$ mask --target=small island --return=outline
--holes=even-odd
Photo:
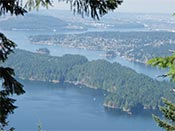
[[[106,58],[108,59],[112,59],[116,57],[117,56],[115,52],[116,51],[107,51],[106,54]]]
[[[171,55],[171,52],[168,50],[174,49],[175,39],[175,33],[171,32],[165,32],[167,31],[162,32],[91,32],[79,34],[70,34],[48,35],[42,35],[30,36],[29,38],[31,42],[31,43],[35,44],[48,45],[57,45],[70,48],[75,48],[93,50],[100,50],[108,52],[106,54],[108,58],[114,57],[114,51],[117,56],[118,56],[122,57],[130,61],[132,61],[142,63],[146,63],[148,59],[164,55],[165,56]]]
[[[49,55],[50,53],[50,51],[46,48],[40,48],[35,51],[40,54],[44,54]]]

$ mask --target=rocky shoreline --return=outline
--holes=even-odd
[[[128,115],[132,115],[133,113],[131,108],[124,108],[126,107],[120,108],[116,106],[118,105],[114,105],[116,104],[110,101],[105,101],[103,104],[104,107],[106,108],[120,110],[127,113]],[[81,81],[73,81],[65,80],[64,83],[67,83],[72,84],[76,86],[78,85],[87,87],[92,89],[96,89],[94,90],[98,89],[98,87],[94,87],[94,86],[87,84],[89,83],[84,83]],[[61,83],[59,80],[51,80],[47,81],[43,80],[39,80],[31,78],[28,79],[22,78],[19,79],[33,81],[49,82],[56,84]],[[148,110],[153,111],[151,110],[155,111],[156,109],[155,107],[143,106],[143,110]]]

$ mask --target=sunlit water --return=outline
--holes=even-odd
[[[103,103],[105,92],[68,84],[57,84],[34,82],[22,81],[25,86],[26,93],[22,96],[17,97],[16,105],[20,106],[15,110],[15,114],[9,116],[10,125],[15,127],[17,131],[37,131],[37,124],[41,122],[43,129],[47,131],[78,130],[102,130],[106,131],[115,130],[119,131],[122,130],[126,131],[130,130],[137,131],[149,131],[162,130],[157,127],[150,114],[146,114],[132,115],[130,116],[124,113],[112,110],[107,110],[103,107]],[[114,59],[110,60],[105,58],[100,55],[106,52],[102,51],[85,50],[73,48],[67,48],[58,46],[38,45],[34,45],[29,42],[28,36],[38,34],[47,34],[44,32],[36,32],[10,31],[3,31],[6,35],[17,43],[18,43],[18,48],[28,50],[34,52],[39,48],[43,47],[47,47],[51,51],[51,55],[57,56],[61,56],[65,54],[78,54],[86,56],[90,60],[105,59],[111,62],[117,62],[125,66],[129,67],[133,69],[139,73],[145,74],[153,78],[163,73],[163,71],[140,64],[128,61],[122,58],[118,57]],[[62,33],[68,33],[66,32],[59,32]],[[52,31],[50,34],[54,34]]]
[[[22,96],[17,97],[16,105],[20,107],[15,110],[15,114],[10,115],[10,125],[15,127],[17,131],[32,131],[37,130],[37,124],[42,122],[42,128],[47,131],[54,131],[71,130],[75,131],[78,130],[82,131],[87,130],[100,130],[109,131],[113,130],[122,131],[120,130],[129,131],[152,131],[159,130],[155,123],[152,119],[150,114],[128,115],[124,113],[114,110],[108,110],[103,107],[104,96],[106,92],[99,90],[95,90],[88,88],[80,86],[74,86],[70,84],[59,84],[45,83],[24,81],[22,82],[25,86],[26,93]]]

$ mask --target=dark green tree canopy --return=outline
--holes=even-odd
[[[91,15],[91,17],[95,19],[95,18],[99,19],[99,16],[102,16],[109,12],[109,11],[114,10],[122,3],[122,0],[69,0],[69,1],[71,4],[71,8],[75,14],[76,11],[77,13],[82,15],[82,16],[86,15],[87,16]]]
[[[175,53],[173,52],[174,53],[170,56],[162,57],[157,57],[149,60],[148,63],[148,64],[159,67],[160,68],[167,68],[169,69],[167,73],[165,74],[160,75],[163,77],[168,77],[172,80],[170,81],[174,81],[175,83]]]
[[[168,131],[174,131],[175,129],[175,104],[170,101],[166,99],[163,99],[163,104],[164,102],[165,106],[160,107],[160,111],[163,113],[164,119],[165,120],[161,120],[158,116],[153,115],[153,117],[159,126],[163,128]],[[175,54],[173,50],[173,54],[171,56],[161,57],[154,58],[148,61],[148,64],[162,68],[167,68],[168,70],[169,71],[165,74],[161,75],[163,77],[169,77],[171,81],[175,82]],[[174,94],[174,89],[173,92]]]
[[[114,10],[124,1],[122,0],[58,0],[58,2],[62,1],[66,2],[71,5],[70,6],[73,12],[76,13],[80,14],[83,16],[90,16],[95,19],[99,19],[99,15],[101,17],[110,11]],[[48,8],[48,7],[53,5],[53,1],[51,0],[26,0],[28,1],[24,4],[22,0],[0,0],[0,14],[4,14],[9,13],[13,15],[23,15],[29,11],[33,9],[37,9],[41,6]]]
[[[18,1],[20,0],[0,0],[0,13],[1,15],[9,12],[12,14],[18,15],[22,14],[23,15],[26,10],[21,7],[21,5],[22,3]]]
[[[2,90],[0,90],[0,129],[3,129],[3,127],[8,125],[8,123],[6,119],[9,114],[13,113],[13,110],[17,107],[12,104],[16,101],[14,99],[7,97],[10,95],[16,94],[19,95],[24,93],[25,92],[22,87],[23,87],[13,76],[15,75],[14,71],[12,68],[0,66],[0,79],[2,79]],[[10,40],[5,37],[1,32],[0,35],[0,62],[5,62],[5,61],[8,57],[9,54],[13,52],[14,47],[15,49],[16,44]]]
[[[161,106],[160,109],[163,114],[165,118],[165,120],[161,120],[158,116],[153,115],[153,116],[155,120],[158,124],[158,125],[168,131],[174,131],[175,129],[175,122],[174,124],[175,120],[175,104],[170,101],[166,99],[163,99],[163,101],[165,105],[166,106]]]

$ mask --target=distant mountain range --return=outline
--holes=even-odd
[[[166,31],[174,31],[175,29],[175,17],[170,14],[160,14],[152,13],[154,14],[142,13],[129,13],[115,12],[111,12],[101,18],[100,21],[96,20],[95,21],[90,17],[84,16],[84,18],[81,17],[81,15],[76,15],[78,14],[73,15],[73,12],[69,11],[70,10],[65,11],[59,10],[44,10],[35,13],[37,14],[53,16],[57,18],[61,19],[67,22],[69,22],[80,25],[88,26],[88,28],[93,28],[95,27],[100,30],[103,28],[106,29],[118,30],[121,29],[135,29],[133,28],[141,29],[145,29],[153,31],[161,30]]]
[[[84,18],[80,15],[73,15],[72,11],[50,10],[42,10],[38,12],[31,12],[27,14],[24,16],[20,16],[16,17],[14,16],[9,19],[10,16],[6,16],[8,17],[8,19],[4,18],[0,18],[0,29],[5,30],[32,30],[45,31],[50,30],[55,32],[56,31],[69,30],[67,31],[76,30],[81,31],[93,29],[94,30],[112,30],[114,31],[126,29],[130,30],[134,29],[135,30],[160,31],[158,30],[169,31],[175,31],[175,19],[173,16],[162,14],[147,14],[129,13],[125,13],[113,12],[106,15],[99,20],[100,21],[91,19],[93,18],[88,17],[84,17]]]
[[[30,14],[30,13],[23,16],[11,16],[13,17],[8,16],[8,19],[4,19],[0,21],[0,29],[5,30],[14,30],[31,31],[52,31],[57,32],[55,31],[70,30],[84,30],[84,28],[80,28],[73,26],[71,26],[71,24],[66,22],[66,21],[60,19],[52,16],[40,15],[34,14]]]
[[[90,18],[83,19],[81,16],[74,16],[71,12],[53,11],[50,11],[41,13],[39,12],[35,13],[31,13],[27,14],[24,16],[6,16],[9,18],[0,18],[0,25],[1,23],[0,29],[3,30],[13,30],[32,31],[55,31],[53,32],[65,30],[68,31],[79,31],[91,29],[96,29],[94,30],[103,29],[133,29],[137,28],[140,29],[145,28],[144,24],[133,21],[131,21],[124,19],[113,19],[112,17],[113,22],[109,22],[111,21],[108,19],[103,19],[99,21],[90,19]]]

